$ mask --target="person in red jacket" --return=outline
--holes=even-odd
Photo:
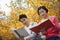
[[[50,27],[43,32],[43,33],[46,37],[46,40],[60,40],[60,31],[59,33],[60,29],[60,26],[57,18],[55,17],[57,16],[48,16],[48,9],[44,6],[40,6],[37,11],[38,11],[38,15],[42,18],[41,21],[42,22],[47,19],[51,19],[49,20],[56,26],[54,27]]]

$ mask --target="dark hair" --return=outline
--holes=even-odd
[[[46,12],[47,13],[48,13],[48,9],[44,6],[40,6],[37,11],[39,16],[39,11],[40,9],[44,9]]]
[[[19,14],[19,22],[20,20],[20,19],[24,18],[28,18],[27,17],[25,14],[21,14],[20,16]]]

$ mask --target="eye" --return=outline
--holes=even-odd
[[[40,14],[44,12],[45,11],[41,11],[39,12]]]
[[[45,11],[40,11],[43,12]]]
[[[25,19],[22,20],[25,21]]]
[[[24,22],[25,20],[26,19],[22,19],[21,22]]]

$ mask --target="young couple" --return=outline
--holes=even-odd
[[[58,21],[56,17],[57,16],[48,16],[48,9],[44,6],[40,6],[37,11],[39,16],[42,18],[41,21],[42,22],[47,19],[50,19],[51,22],[55,24],[54,25],[57,27],[50,27],[43,32],[38,33],[41,35],[38,37],[37,34],[35,34],[32,30],[31,32],[30,27],[35,26],[33,25],[37,25],[37,23],[35,22],[29,22],[27,16],[24,14],[19,15],[19,21],[23,23],[25,25],[24,29],[25,27],[25,30],[30,34],[26,37],[24,37],[24,40],[41,40],[41,38],[44,39],[42,38],[47,38],[44,40],[60,40],[60,35],[59,30],[60,32],[60,26]],[[43,34],[44,34],[44,35],[43,36]]]

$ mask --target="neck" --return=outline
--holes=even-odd
[[[47,19],[48,18],[47,14],[44,18],[41,19]]]

